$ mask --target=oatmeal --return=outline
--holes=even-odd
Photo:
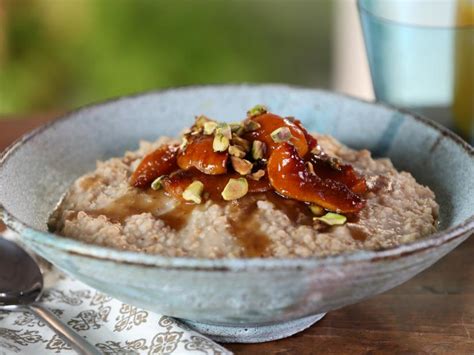
[[[388,248],[426,236],[436,231],[438,208],[433,191],[419,184],[408,172],[398,172],[388,159],[373,159],[367,150],[352,150],[329,136],[310,135],[297,120],[273,115],[260,106],[250,111],[243,123],[230,124],[220,123],[202,116],[198,117],[193,127],[184,133],[181,140],[163,137],[154,142],[141,142],[139,150],[97,164],[97,169],[74,182],[50,220],[50,227],[61,235],[91,243],[115,248],[163,255],[208,258],[269,257],[304,257],[337,254],[363,249],[372,250]]]

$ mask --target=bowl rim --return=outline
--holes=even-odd
[[[90,244],[33,228],[16,217],[0,203],[0,215],[7,226],[27,239],[35,245],[44,245],[77,256],[151,267],[162,267],[166,268],[217,271],[266,270],[279,269],[303,269],[332,266],[350,263],[373,262],[384,259],[396,259],[435,248],[474,231],[474,213],[464,221],[445,230],[436,232],[428,237],[387,249],[381,250],[360,250],[348,253],[325,256],[313,256],[302,258],[234,258],[212,259],[181,257],[169,257],[138,252],[121,250]],[[179,91],[192,91],[202,89],[236,88],[283,89],[324,93],[332,96],[378,106],[403,114],[431,129],[438,131],[440,139],[445,138],[450,140],[474,159],[474,148],[454,133],[441,125],[417,114],[388,104],[360,99],[348,95],[325,90],[293,85],[279,84],[247,84],[220,84],[181,86],[141,92],[135,94],[116,97],[108,100],[92,103],[70,111],[22,136],[5,149],[0,155],[0,170],[18,148],[43,131],[63,121],[76,118],[78,114],[101,107],[109,106],[121,101],[145,96],[160,95],[168,92]]]

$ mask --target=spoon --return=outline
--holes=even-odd
[[[76,333],[60,321],[57,317],[38,302],[41,296],[43,288],[43,278],[37,263],[22,249],[14,243],[0,237],[0,310],[19,311],[30,311],[39,318],[52,329],[76,351],[80,354],[89,355],[100,355],[101,353],[81,336]]]

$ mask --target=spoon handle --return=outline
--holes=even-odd
[[[53,313],[48,310],[43,306],[37,303],[28,305],[29,310],[32,312],[52,329],[64,340],[77,352],[82,355],[100,355],[103,354],[88,342],[81,336],[72,330],[56,317]]]

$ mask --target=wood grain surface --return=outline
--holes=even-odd
[[[466,242],[429,269],[399,287],[360,303],[329,312],[324,319],[306,331],[286,339],[260,344],[224,344],[237,354],[437,354],[474,354],[474,238],[469,238]],[[3,149],[22,134],[51,119],[53,115],[37,115],[25,117],[0,119],[0,149]]]

